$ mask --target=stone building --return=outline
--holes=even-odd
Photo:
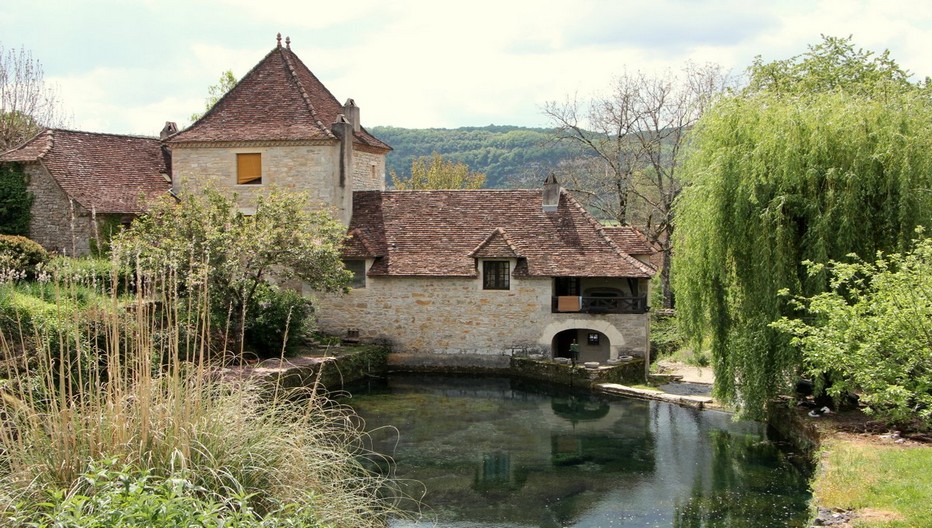
[[[509,355],[516,351],[566,357],[574,339],[579,346],[580,361],[605,361],[627,355],[645,356],[648,349],[647,286],[656,269],[647,260],[654,250],[638,232],[630,228],[614,228],[611,235],[551,176],[540,190],[367,191],[354,193],[352,218],[345,253],[348,268],[356,274],[355,286],[347,295],[329,295],[319,299],[319,326],[325,331],[369,341],[388,341],[395,349],[403,352],[478,355]]]
[[[0,155],[0,162],[20,162],[26,167],[35,199],[30,236],[48,248],[71,254],[86,254],[99,231],[102,216],[121,223],[142,211],[141,199],[170,191],[178,194],[205,187],[238,193],[242,211],[248,215],[258,195],[273,187],[307,192],[348,226],[345,261],[357,278],[349,294],[319,296],[319,327],[326,332],[367,341],[389,341],[398,351],[469,355],[507,355],[517,350],[564,357],[574,341],[579,345],[580,361],[604,361],[626,355],[648,354],[648,282],[656,270],[649,260],[655,249],[634,229],[603,227],[551,176],[540,190],[385,191],[385,156],[391,149],[360,125],[360,109],[351,98],[342,105],[279,37],[275,47],[199,120],[181,132],[168,122],[160,140],[49,129],[18,149]]]
[[[241,208],[248,212],[257,195],[270,187],[307,192],[324,207],[331,208],[335,217],[349,223],[353,190],[384,190],[385,174],[385,155],[392,149],[369,133],[360,125],[360,109],[351,98],[342,105],[291,50],[289,39],[283,47],[280,35],[275,47],[201,118],[186,129],[168,137],[165,142],[171,150],[173,191],[181,193],[189,188],[205,186],[232,191],[239,195]]]
[[[22,145],[0,155],[0,163],[18,163],[27,175],[27,190],[34,196],[28,236],[48,250],[70,255],[84,255],[111,230],[130,221],[143,210],[145,201],[170,190],[170,159],[158,139],[57,129],[47,129]]]

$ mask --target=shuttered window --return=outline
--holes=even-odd
[[[245,154],[237,154],[237,184],[243,185],[246,184],[262,184],[261,154],[257,153],[247,153]]]

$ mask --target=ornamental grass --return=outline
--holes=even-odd
[[[0,397],[0,512],[0,524],[44,526],[138,525],[119,516],[136,516],[139,525],[195,521],[234,526],[381,526],[388,514],[396,514],[397,488],[391,478],[370,471],[375,455],[367,450],[363,422],[347,407],[336,404],[315,387],[286,392],[253,380],[228,381],[217,363],[230,337],[222,329],[212,328],[208,286],[178,288],[177,276],[146,277],[113,271],[109,284],[66,277],[41,277],[42,285],[12,282],[0,284]],[[157,517],[178,514],[179,508],[196,517]],[[135,494],[112,497],[130,489]],[[71,524],[82,517],[88,524]]]

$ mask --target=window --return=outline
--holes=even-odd
[[[591,345],[599,345],[600,341],[600,333],[591,332],[589,333],[588,334],[588,344]]]
[[[353,273],[353,277],[349,286],[354,289],[364,289],[366,286],[366,260],[346,260],[344,263],[345,268]]]
[[[510,289],[510,267],[508,261],[483,261],[483,289],[506,290]]]
[[[242,154],[237,154],[237,184],[244,185],[257,185],[262,183],[261,153],[244,153]]]

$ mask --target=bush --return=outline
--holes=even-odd
[[[808,317],[797,319],[784,318],[771,325],[792,336],[792,344],[801,350],[809,376],[818,380],[825,379],[832,384],[827,393],[838,400],[850,393],[857,393],[868,411],[889,422],[926,430],[932,429],[932,297],[932,237],[914,241],[913,249],[903,254],[878,255],[873,264],[856,259],[851,263],[831,262],[827,265],[808,263],[810,274],[829,272],[831,290],[811,297],[795,297],[791,302]]]
[[[127,291],[127,285],[131,276],[128,270],[121,268],[115,270],[113,263],[106,259],[85,257],[78,258],[63,256],[58,256],[51,259],[42,269],[59,284],[78,284],[102,290],[108,290],[113,286],[117,287],[118,291],[123,292]]]
[[[251,305],[247,311],[247,320],[244,328],[246,344],[263,355],[274,355],[289,350],[306,339],[313,329],[313,308],[310,300],[293,290],[260,282],[252,299]]]
[[[17,512],[9,519],[12,523],[23,526],[66,526],[76,528],[90,527],[213,526],[229,526],[243,528],[305,527],[309,528],[322,527],[312,510],[282,507],[262,517],[249,504],[248,497],[242,496],[228,497],[218,496],[195,484],[188,471],[180,470],[166,477],[155,475],[147,470],[136,470],[125,466],[120,468],[115,460],[89,464],[88,470],[68,490],[49,490],[47,502],[38,503],[34,509]]]
[[[35,278],[38,267],[48,261],[49,256],[46,250],[39,244],[25,237],[16,235],[0,235],[0,273],[5,269],[19,271],[25,274],[25,278]]]

